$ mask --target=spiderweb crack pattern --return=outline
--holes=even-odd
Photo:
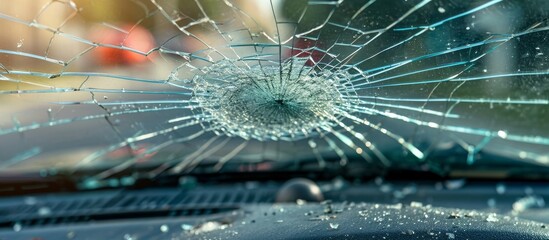
[[[324,167],[328,158],[337,158],[342,165],[352,157],[387,165],[403,162],[403,156],[410,156],[415,164],[421,163],[450,142],[467,153],[461,160],[473,165],[481,152],[494,152],[529,163],[548,167],[549,132],[545,122],[549,100],[548,68],[549,8],[547,1],[489,0],[467,2],[439,0],[377,1],[298,1],[164,0],[85,1],[61,0],[27,1],[0,7],[0,25],[14,33],[0,38],[0,96],[6,103],[0,118],[0,166],[4,169],[50,168],[54,167],[74,169],[107,165],[111,167],[96,176],[103,178],[137,165],[156,163],[159,167],[152,171],[152,176],[167,171],[179,172],[191,169],[202,162],[213,161],[218,171],[230,160],[316,161]],[[129,9],[123,15],[111,13],[121,9]],[[70,158],[59,157],[62,152],[70,152]]]

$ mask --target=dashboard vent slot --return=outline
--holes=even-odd
[[[172,209],[155,209],[147,210],[123,211],[102,212],[82,214],[66,215],[53,215],[46,217],[38,216],[15,219],[4,221],[0,221],[0,228],[13,228],[16,226],[24,228],[41,227],[45,226],[74,224],[93,221],[94,222],[123,219],[135,219],[158,218],[190,216],[196,216],[214,214],[238,210],[238,208],[176,208]]]
[[[22,227],[34,227],[82,223],[121,219],[192,216],[196,216],[220,213],[239,209],[240,204],[272,203],[277,189],[268,187],[259,189],[212,187],[214,188],[174,189],[132,190],[105,192],[89,192],[77,195],[73,194],[50,195],[31,197],[29,201],[22,201],[17,199],[0,201],[0,228],[11,228],[18,225]]]

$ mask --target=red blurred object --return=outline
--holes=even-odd
[[[127,147],[123,147],[119,149],[117,149],[107,154],[107,158],[112,159],[122,159],[132,157],[137,157],[135,160],[136,163],[141,163],[149,161],[156,153],[157,152],[147,153],[148,148],[146,144],[140,144],[134,149]]]
[[[290,57],[294,57],[292,56],[303,58],[310,57],[310,58],[306,63],[307,66],[311,66],[321,60],[324,55],[324,53],[313,49],[308,49],[316,46],[319,47],[317,42],[313,40],[307,39],[303,39],[299,38],[295,40],[294,47],[289,51],[290,55]]]
[[[264,171],[268,171],[273,169],[272,163],[266,162],[265,163],[261,163],[244,165],[239,166],[239,171],[241,172],[245,172]]]
[[[151,33],[146,29],[140,26],[129,25],[125,25],[119,29],[109,28],[104,28],[92,30],[92,39],[96,42],[103,44],[106,44],[118,46],[122,46],[146,53],[155,47],[154,39]],[[111,47],[99,46],[94,53],[94,56],[99,64],[106,66],[121,65],[130,65],[142,63],[148,61],[147,56],[128,50]]]

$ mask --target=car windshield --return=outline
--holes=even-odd
[[[443,0],[364,0],[360,1],[330,0],[307,1],[183,0],[20,0],[0,5],[0,168],[2,173],[39,172],[46,176],[61,171],[95,170],[93,177],[106,178],[124,171],[145,172],[154,177],[161,174],[185,174],[197,169],[217,173],[228,172],[349,168],[354,163],[361,164],[360,173],[375,175],[388,168],[417,169],[439,173],[480,170],[480,175],[490,175],[492,170],[529,169],[542,172],[549,169],[549,0],[483,0],[465,1]]]

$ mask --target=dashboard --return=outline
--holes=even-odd
[[[158,188],[103,190],[56,194],[45,194],[0,198],[0,240],[33,239],[118,239],[125,240],[148,239],[549,239],[549,211],[544,201],[549,195],[548,185],[532,182],[504,182],[468,181],[460,179],[437,182],[427,181],[409,182],[399,181],[391,182],[378,179],[364,183],[348,181],[338,178],[331,181],[315,182],[299,178],[284,182],[248,182],[217,184],[204,183],[188,186]]]

